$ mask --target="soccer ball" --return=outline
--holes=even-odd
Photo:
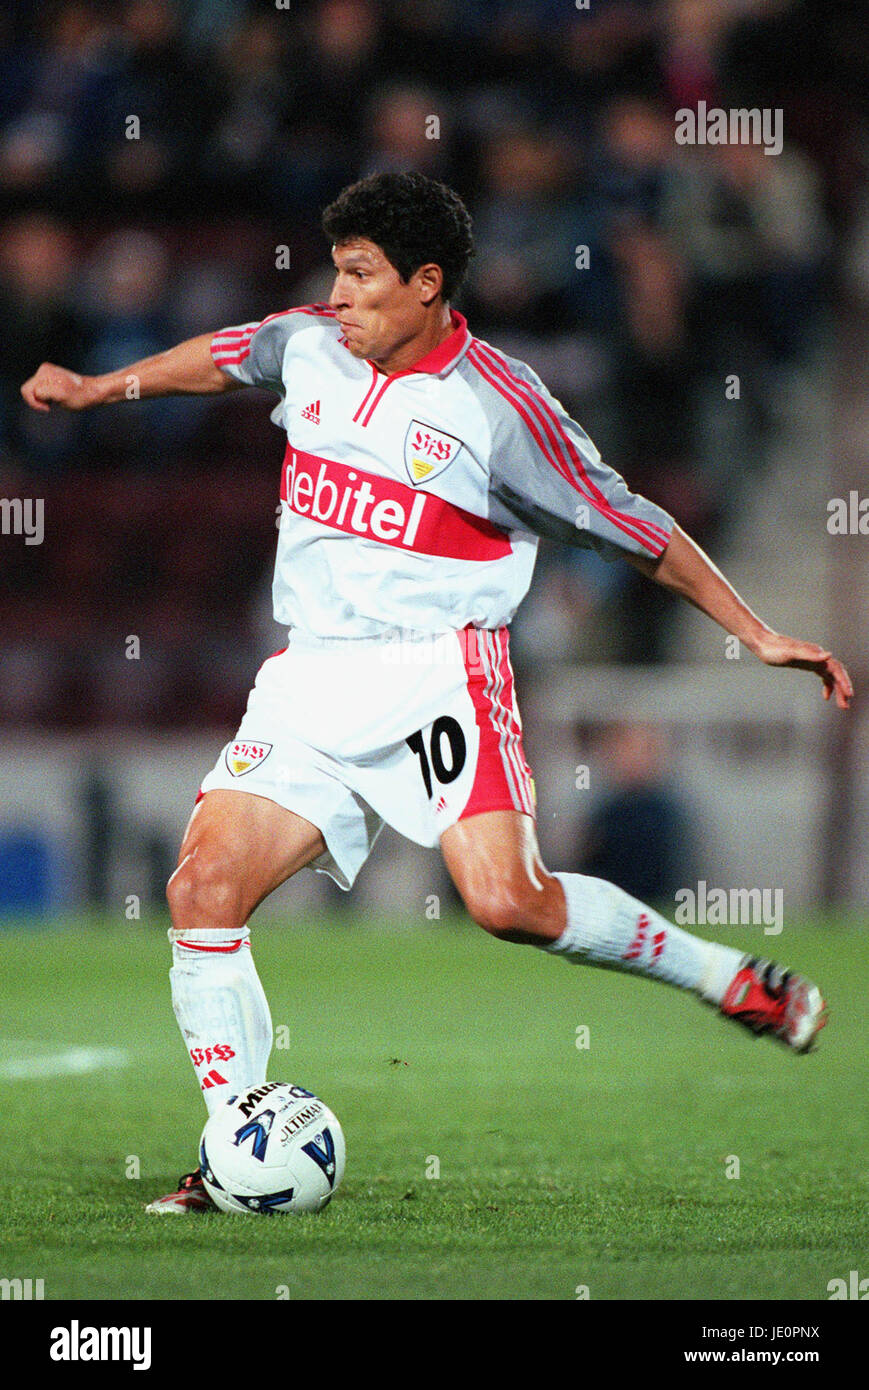
[[[206,1121],[200,1143],[200,1167],[205,1187],[217,1206],[225,1212],[270,1215],[277,1213],[317,1212],[327,1205],[342,1179],[345,1165],[345,1143],[341,1126],[332,1111],[314,1094],[298,1085],[270,1082],[245,1089],[230,1099]]]

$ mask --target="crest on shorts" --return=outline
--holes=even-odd
[[[461,440],[415,419],[408,426],[404,447],[404,460],[409,477],[414,485],[429,480],[446,469],[455,459],[463,446]]]
[[[243,775],[262,762],[268,755],[272,748],[272,744],[263,742],[238,740],[228,746],[225,756],[226,766],[234,778]]]

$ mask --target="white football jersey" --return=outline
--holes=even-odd
[[[288,441],[280,482],[281,513],[273,593],[276,621],[318,637],[376,637],[399,631],[437,633],[472,626],[493,630],[509,623],[530,585],[540,535],[600,550],[658,557],[665,549],[675,523],[665,511],[629,490],[621,477],[603,463],[594,445],[527,365],[504,355],[470,334],[463,316],[452,310],[453,334],[411,368],[389,375],[351,354],[330,306],[316,303],[278,313],[260,322],[221,330],[211,341],[214,363],[242,383],[274,390],[282,397],[271,418],[285,429]]]

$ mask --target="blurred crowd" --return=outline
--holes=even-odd
[[[234,722],[262,649],[281,445],[262,396],[126,403],[83,415],[27,412],[18,386],[46,358],[91,374],[119,366],[193,335],[328,295],[331,277],[318,214],[348,181],[382,169],[418,169],[455,185],[474,213],[477,251],[460,304],[476,334],[531,362],[632,486],[662,503],[703,543],[725,541],[745,487],[764,466],[771,427],[830,332],[830,304],[858,215],[862,168],[858,8],[836,0],[559,0],[291,0],[58,0],[38,5],[7,0],[0,25],[0,494],[44,497],[46,537],[40,548],[2,536],[0,581],[5,591],[0,721],[47,724]],[[532,654],[658,660],[668,652],[669,612],[661,592],[587,553],[543,548]],[[773,157],[757,145],[679,146],[674,139],[675,111],[703,102],[709,106],[782,108],[785,147]],[[139,635],[148,670],[124,659],[127,635]]]

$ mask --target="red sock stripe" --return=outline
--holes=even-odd
[[[235,953],[243,946],[250,946],[249,939],[242,939],[226,944],[205,944],[195,943],[181,939],[177,939],[177,944],[187,949],[198,951],[216,953]]]
[[[649,917],[643,912],[638,919],[635,935],[627,950],[623,954],[622,959],[627,960],[638,959],[642,954],[649,925]]]

